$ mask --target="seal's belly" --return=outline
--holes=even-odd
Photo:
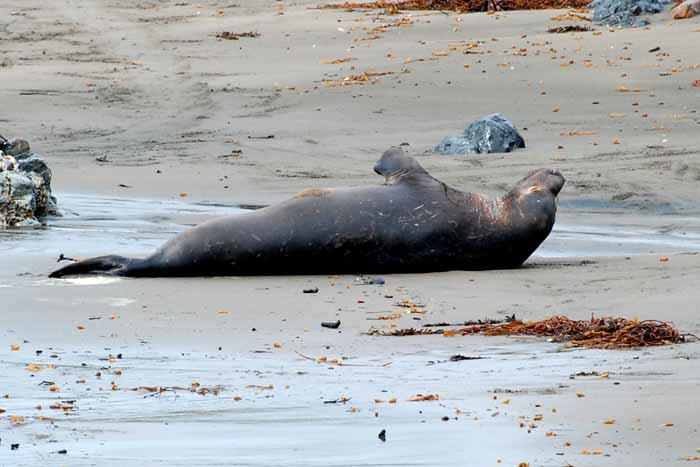
[[[373,197],[371,192],[350,202],[344,198],[322,197],[297,199],[290,203],[237,216],[208,222],[180,235],[167,244],[156,254],[167,267],[200,268],[210,273],[243,274],[269,274],[347,272],[365,270],[401,270],[406,268],[425,267],[427,262],[437,263],[449,249],[444,247],[457,241],[459,222],[449,216],[439,201],[424,202],[400,197]]]
[[[443,216],[434,216],[424,213],[387,213],[380,210],[359,209],[336,213],[332,216],[321,216],[310,213],[302,213],[266,229],[257,229],[252,226],[240,229],[231,237],[237,239],[231,244],[221,244],[217,261],[225,257],[229,267],[242,270],[273,270],[281,273],[346,272],[364,270],[396,270],[411,264],[425,263],[426,259],[439,256],[443,252],[434,241],[435,233],[450,227]]]
[[[315,192],[271,208],[208,222],[182,234],[167,244],[156,255],[164,267],[200,271],[205,274],[247,275],[272,274],[353,273],[359,272],[376,273],[449,270],[454,269],[479,269],[484,262],[508,265],[513,258],[511,252],[522,243],[512,228],[506,229],[491,216],[475,211],[455,209],[454,202],[435,196],[419,199],[399,190],[391,191],[385,187],[380,196],[368,189],[357,191],[357,196],[350,198],[323,191]]]

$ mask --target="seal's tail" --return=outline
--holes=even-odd
[[[113,255],[91,258],[73,263],[63,267],[53,272],[48,276],[51,278],[58,278],[71,275],[99,274],[110,275],[125,275],[127,266],[135,260],[129,258]]]

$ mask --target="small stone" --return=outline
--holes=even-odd
[[[22,155],[30,155],[30,145],[26,140],[18,138],[14,138],[9,140],[4,148],[4,152],[8,154],[16,157]]]
[[[0,172],[9,171],[17,171],[19,166],[16,159],[13,156],[7,155],[0,151]]]

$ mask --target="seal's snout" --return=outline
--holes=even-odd
[[[566,180],[559,170],[555,169],[550,169],[550,180],[548,180],[548,185],[551,192],[556,196],[561,190],[566,181]]]
[[[555,196],[559,193],[565,183],[565,179],[559,170],[553,169],[540,169],[531,172],[523,181],[524,185],[528,192],[536,192],[545,189],[547,190]]]

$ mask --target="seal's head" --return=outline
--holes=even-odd
[[[565,182],[565,179],[559,171],[554,169],[539,169],[531,172],[523,179],[518,183],[518,188],[524,192],[533,193],[544,191],[552,196],[556,197],[561,190]]]
[[[534,225],[542,228],[547,231],[551,230],[556,212],[556,197],[561,190],[565,182],[564,178],[558,170],[548,169],[539,169],[529,173],[525,178],[521,180],[509,194],[514,203],[523,217],[531,221]]]

